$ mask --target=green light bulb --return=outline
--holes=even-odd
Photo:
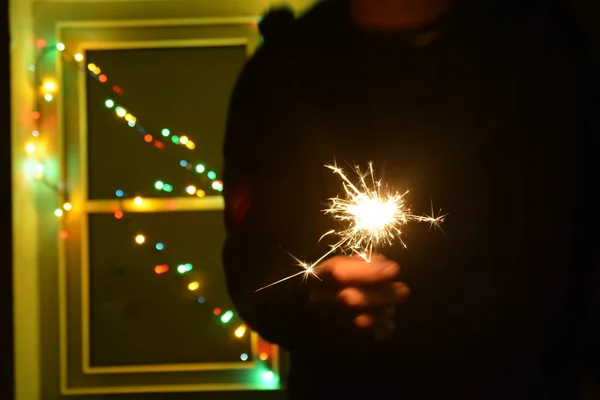
[[[230,322],[233,317],[233,312],[231,311],[226,311],[221,317],[221,322],[226,323]]]

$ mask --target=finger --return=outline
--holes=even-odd
[[[400,271],[398,264],[392,261],[387,261],[367,262],[361,259],[347,258],[347,259],[329,264],[329,269],[330,275],[335,282],[342,286],[359,285],[366,285],[384,282],[395,279],[398,275]]]
[[[338,295],[339,300],[344,304],[349,307],[357,309],[367,309],[378,308],[396,305],[406,301],[410,294],[410,290],[406,284],[399,282],[393,282],[388,285],[381,285],[375,288],[365,287],[361,288],[351,287],[344,289]]]
[[[354,324],[359,328],[363,328],[361,329],[367,328],[373,326],[375,322],[375,318],[371,315],[367,314],[363,314],[356,316],[354,319]]]
[[[354,325],[361,329],[372,328],[375,332],[382,331],[394,331],[396,326],[395,317],[396,307],[390,307],[375,313],[365,313],[357,315],[354,319]]]

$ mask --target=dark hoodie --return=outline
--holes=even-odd
[[[350,24],[345,0],[328,0],[296,21],[284,13],[264,21],[265,44],[247,64],[233,93],[225,145],[225,185],[227,240],[223,253],[230,294],[241,316],[263,337],[288,349],[291,354],[290,397],[303,400],[352,395],[369,399],[547,399],[552,394],[569,399],[580,348],[575,336],[581,320],[572,310],[572,292],[584,298],[575,283],[585,280],[594,245],[577,224],[586,182],[582,179],[584,148],[591,145],[582,114],[581,71],[571,55],[535,21],[520,21],[507,10],[455,9],[427,27],[411,32],[384,34],[356,29]],[[377,173],[393,188],[410,191],[409,200],[415,213],[429,213],[432,204],[448,213],[442,233],[414,223],[403,233],[408,250],[397,246],[381,250],[402,266],[401,280],[412,288],[412,299],[398,308],[397,332],[391,340],[374,344],[366,335],[346,325],[342,309],[311,306],[307,301],[308,285],[295,278],[257,293],[256,289],[299,271],[288,252],[309,261],[317,259],[328,247],[316,240],[335,225],[322,212],[326,199],[341,193],[340,182],[323,166],[334,161],[344,167],[373,161]],[[278,35],[271,39],[269,27],[276,27]]]

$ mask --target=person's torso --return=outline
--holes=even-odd
[[[408,248],[397,245],[379,250],[402,265],[401,280],[411,286],[412,298],[398,308],[398,329],[393,340],[383,345],[374,360],[391,364],[402,363],[441,373],[469,366],[469,372],[505,374],[507,370],[533,368],[564,322],[564,305],[568,269],[573,260],[572,193],[575,184],[576,102],[573,72],[548,53],[526,46],[515,36],[485,38],[476,33],[458,29],[424,46],[411,46],[398,40],[382,41],[369,36],[346,36],[346,42],[333,41],[298,57],[302,73],[297,79],[297,130],[306,135],[305,168],[313,170],[322,208],[327,198],[342,194],[341,181],[322,165],[335,162],[350,173],[355,165],[365,168],[372,161],[377,175],[393,190],[408,191],[407,200],[415,214],[448,213],[440,231],[432,230],[429,224],[411,223],[404,228],[402,239]],[[314,229],[324,232],[338,226],[324,215]]]

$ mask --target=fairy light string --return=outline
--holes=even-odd
[[[103,101],[103,106],[114,113],[115,117],[140,133],[143,140],[158,150],[164,150],[168,147],[182,147],[192,152],[199,147],[187,134],[173,134],[169,128],[162,128],[157,131],[152,131],[143,126],[138,119],[125,105],[123,100],[125,92],[121,86],[110,81],[109,77],[98,65],[91,63],[85,64],[85,58],[82,53],[71,54],[63,43],[49,44],[45,39],[38,39],[36,43],[37,53],[34,64],[27,68],[33,73],[33,85],[38,91],[31,116],[33,129],[24,149],[33,165],[29,169],[33,178],[39,183],[56,193],[58,198],[64,200],[54,211],[55,216],[64,220],[73,207],[68,198],[68,188],[60,178],[54,183],[46,173],[46,159],[40,150],[44,129],[43,122],[45,114],[50,115],[57,110],[46,108],[55,100],[59,93],[57,80],[42,77],[41,69],[44,60],[55,52],[67,62],[75,63],[80,68],[85,68],[90,76],[99,84],[110,90]],[[115,194],[119,204],[113,213],[113,217],[123,222],[134,245],[142,247],[146,250],[146,263],[151,266],[148,271],[160,278],[169,276],[185,288],[187,294],[211,313],[220,326],[227,330],[230,336],[237,339],[249,338],[250,330],[232,310],[213,303],[202,295],[202,283],[192,275],[196,267],[190,263],[184,261],[176,265],[171,265],[165,261],[164,252],[168,247],[166,243],[139,232],[132,220],[124,211],[123,202],[128,196],[122,189],[116,189]],[[181,168],[208,182],[208,187],[203,188],[196,184],[189,184],[182,188],[175,188],[165,180],[156,180],[153,186],[153,190],[170,193],[174,191],[201,198],[207,195],[206,191],[223,192],[223,183],[218,177],[216,171],[208,166],[205,162],[196,161],[191,154],[178,162]],[[271,345],[261,340],[259,346],[258,360],[265,362],[271,359]],[[251,361],[251,356],[247,353],[241,353],[240,361]],[[68,239],[68,231],[61,228],[60,239]],[[142,204],[143,198],[139,196],[134,196],[134,204]]]

